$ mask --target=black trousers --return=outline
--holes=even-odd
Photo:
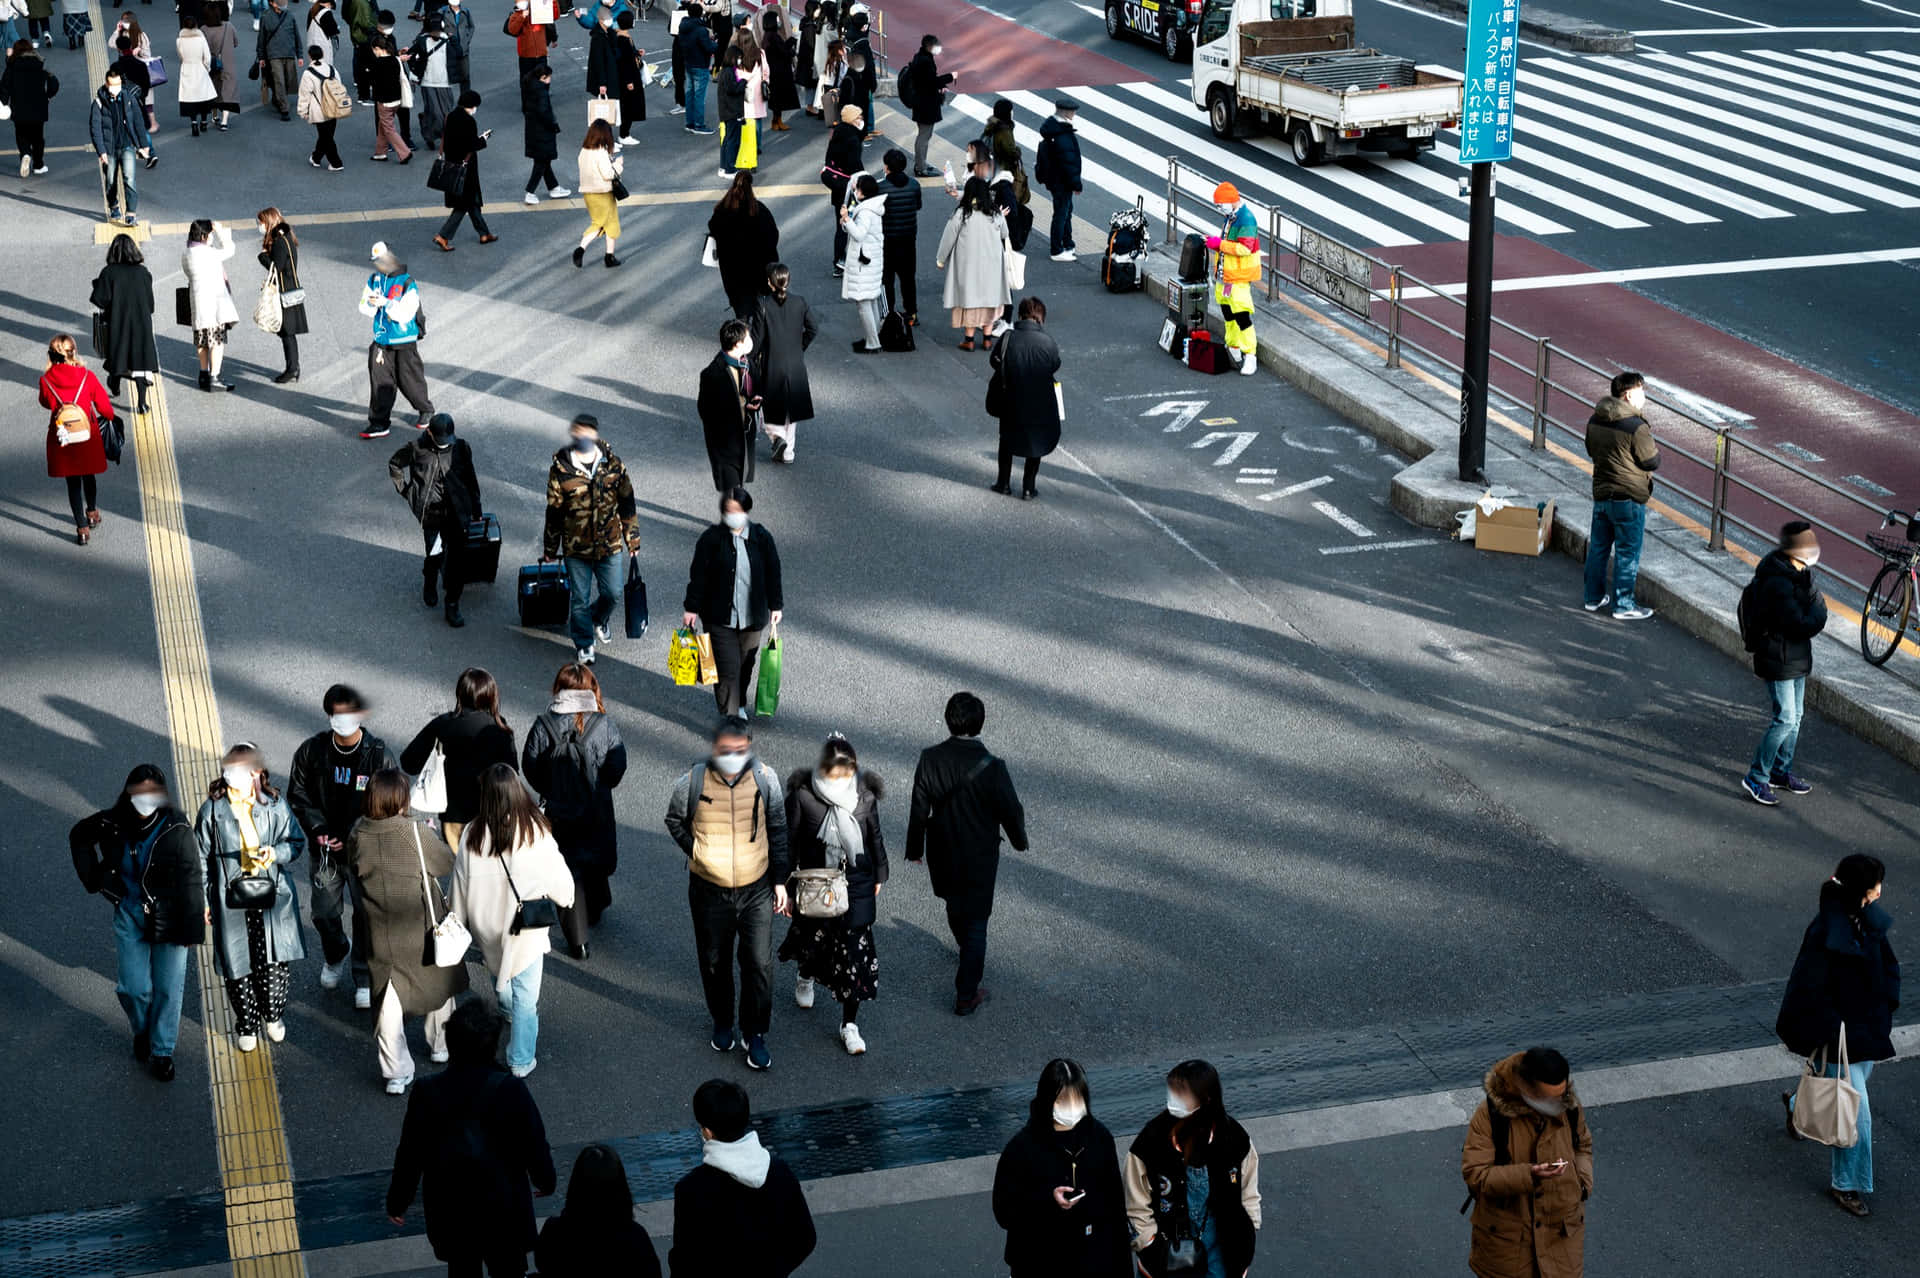
[[[533,161],[530,175],[525,190],[531,195],[543,181],[549,191],[561,185],[554,173],[551,159],[539,159]]]
[[[998,457],[997,486],[1004,488],[1009,487],[1013,455],[1004,447],[999,450]],[[1023,479],[1023,491],[1036,491],[1035,482],[1041,459],[1037,457],[1024,458]]]
[[[411,121],[412,109],[404,106],[396,108],[396,117],[397,127],[403,142],[412,150],[415,146],[411,129]]]
[[[79,528],[88,525],[87,512],[97,508],[97,477],[92,475],[66,477],[66,487],[75,527]]]
[[[386,347],[374,342],[369,348],[368,362],[370,386],[368,417],[370,426],[381,428],[390,426],[396,392],[406,398],[422,419],[432,416],[433,406],[428,393],[423,363],[415,342]]]
[[[362,102],[371,101],[373,97],[371,75],[372,56],[368,44],[354,43],[352,47],[351,67],[356,99]]]
[[[309,158],[333,166],[340,166],[342,162],[335,141],[338,120],[325,120],[315,125],[316,135],[316,142]]]
[[[464,548],[461,531],[450,524],[431,519],[422,527],[424,555],[422,569],[424,579],[430,583],[440,578],[444,603],[448,607],[458,605],[466,581],[462,559]],[[435,539],[441,541],[441,553],[433,554]]]
[[[480,207],[452,209],[440,228],[439,237],[450,241],[456,233],[463,219],[470,219],[477,234],[484,237],[490,234]]]
[[[989,917],[974,915],[949,904],[947,908],[947,918],[950,930],[959,948],[959,962],[955,982],[957,1004],[969,1001],[977,994],[984,970]]]
[[[744,1036],[764,1035],[770,1027],[772,988],[772,884],[766,879],[741,888],[722,888],[695,875],[689,875],[689,902],[703,987],[712,1023],[717,1030],[735,1025],[735,990],[733,968],[736,957],[740,976],[738,1026]]]
[[[685,107],[685,71],[683,59],[676,39],[673,43],[671,55],[671,76],[673,81],[675,106]]]
[[[714,690],[717,706],[723,718],[742,708],[751,710],[750,686],[757,670],[757,657],[763,634],[762,630],[718,627],[709,631],[718,677]]]
[[[21,119],[16,114],[14,122],[17,149],[22,155],[31,159],[34,167],[38,168],[44,166],[45,134],[45,122]]]
[[[900,309],[909,317],[917,316],[917,286],[915,277],[917,250],[916,236],[888,236],[883,238],[883,282],[889,309],[893,309],[896,280],[899,286]]]
[[[283,328],[279,335],[283,356],[283,369],[296,375],[300,372],[298,341],[298,335]]]

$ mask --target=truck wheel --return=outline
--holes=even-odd
[[[1311,126],[1304,122],[1296,122],[1289,131],[1289,142],[1292,155],[1296,163],[1302,167],[1314,167],[1325,161],[1325,145],[1313,139]]]
[[[1216,137],[1226,140],[1235,138],[1237,125],[1237,104],[1229,91],[1217,86],[1210,94],[1208,102],[1208,117],[1211,130]]]
[[[1184,41],[1181,32],[1171,19],[1163,18],[1164,24],[1161,34],[1161,48],[1168,61],[1177,62],[1183,61]]]
[[[1110,39],[1118,40],[1124,37],[1124,26],[1121,6],[1117,4],[1109,4],[1105,10],[1105,21],[1106,31]]]

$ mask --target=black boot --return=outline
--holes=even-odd
[[[445,607],[444,614],[447,624],[452,628],[462,628],[466,623],[460,611],[458,603],[449,601]]]
[[[573,264],[578,268],[583,266],[585,254],[585,247],[576,247],[571,254]]]
[[[211,373],[206,370],[201,370],[198,375],[197,385],[199,390],[204,391],[209,391],[213,390]]]
[[[297,382],[300,377],[300,372],[297,366],[290,367],[274,377],[272,381],[277,384],[288,384]]]

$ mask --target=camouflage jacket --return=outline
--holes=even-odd
[[[600,460],[589,476],[573,465],[571,449],[561,449],[553,456],[548,477],[543,552],[547,558],[607,559],[623,547],[637,554],[640,539],[634,490],[625,466],[602,444]]]

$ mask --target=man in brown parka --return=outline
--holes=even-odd
[[[1480,1278],[1579,1278],[1583,1271],[1584,1207],[1593,1185],[1592,1141],[1583,1110],[1571,1086],[1568,1062],[1557,1050],[1538,1047],[1501,1059],[1488,1070],[1484,1082],[1486,1098],[1472,1115],[1460,1163],[1473,1205],[1470,1268]]]

